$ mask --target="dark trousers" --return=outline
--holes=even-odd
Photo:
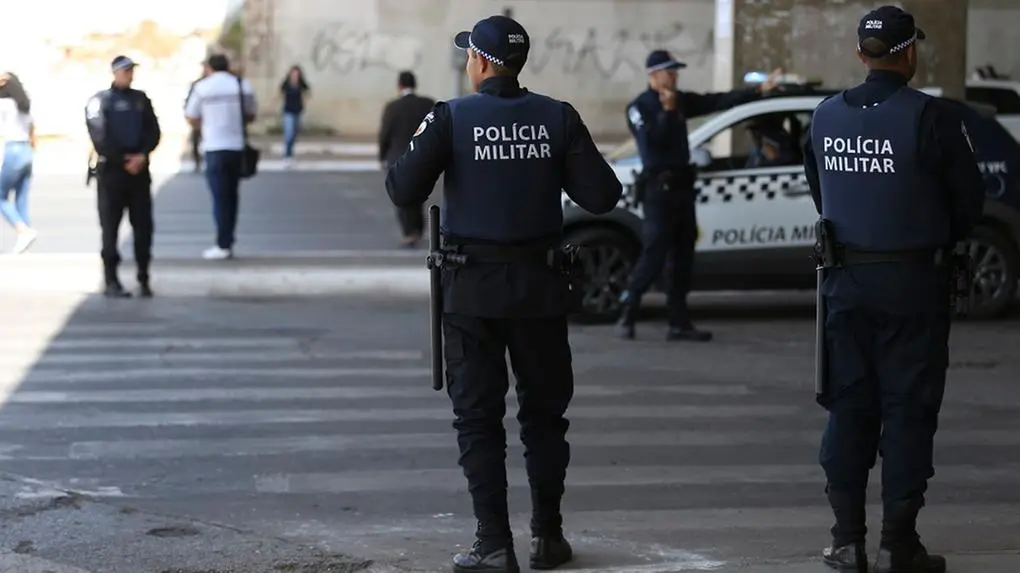
[[[680,189],[668,188],[660,182],[654,181],[649,184],[643,206],[644,211],[642,251],[632,271],[627,289],[633,306],[638,306],[641,298],[660,275],[665,267],[668,259],[672,254],[673,266],[666,290],[670,325],[682,327],[689,323],[687,297],[690,290],[697,230],[694,190],[689,188]]]
[[[410,237],[414,236],[421,237],[424,231],[424,215],[422,206],[414,207],[397,207],[397,217],[401,230],[403,237]]]
[[[192,158],[196,166],[196,170],[200,168],[202,161],[202,156],[199,149],[201,140],[201,131],[197,129],[192,129],[189,136],[190,141]]]
[[[916,295],[889,282],[888,291],[899,290],[900,300],[881,301],[882,293],[868,300],[861,294],[885,281],[871,276],[884,270],[855,267],[830,271],[824,289],[827,304],[826,343],[828,354],[828,381],[821,401],[830,414],[821,445],[820,462],[826,473],[828,496],[837,518],[832,533],[837,546],[865,540],[865,507],[867,482],[879,452],[882,457],[883,545],[889,547],[917,542],[915,519],[923,504],[928,480],[934,475],[933,447],[946,381],[950,319],[948,305],[935,273],[932,285],[918,284]],[[898,279],[909,283],[909,272]]]
[[[104,276],[107,284],[117,282],[117,270],[120,260],[118,245],[119,239],[119,227],[126,209],[132,229],[138,281],[147,281],[149,277],[149,270],[154,229],[151,187],[151,179],[148,173],[132,175],[122,171],[109,171],[100,175],[98,181],[98,211],[102,234],[102,247],[101,254],[104,265]]]
[[[240,175],[243,155],[241,151],[211,151],[205,153],[205,172],[208,185],[212,196],[214,221],[216,226],[216,245],[223,249],[230,249],[234,246],[239,207],[239,197]]]
[[[554,534],[561,530],[560,501],[564,492],[564,482],[570,455],[569,445],[565,438],[569,423],[564,416],[573,395],[572,363],[565,316],[517,319],[483,318],[446,313],[443,318],[447,387],[453,406],[460,453],[459,462],[467,478],[475,515],[479,523],[478,535],[480,539],[510,540],[507,500],[506,437],[503,421],[509,384],[505,355],[509,351],[511,366],[515,375],[519,409],[517,415],[521,428],[520,437],[525,449],[525,458],[533,505],[532,530],[533,535]]]

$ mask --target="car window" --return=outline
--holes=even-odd
[[[1011,115],[1016,115],[1020,114],[1020,95],[1015,90],[1006,88],[986,87],[968,87],[966,90],[966,96],[968,100],[974,101],[993,106],[998,114]]]
[[[717,133],[702,146],[713,155],[711,164],[701,171],[714,171],[799,165],[803,164],[802,145],[807,133],[811,118],[811,112],[777,112],[750,117]]]

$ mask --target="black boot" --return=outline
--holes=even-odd
[[[630,293],[625,291],[621,296],[620,300],[621,304],[621,314],[616,326],[617,333],[620,338],[627,340],[633,340],[636,335],[636,331],[635,327],[636,321],[636,316],[639,304],[639,299]]]
[[[119,281],[114,280],[113,282],[107,282],[103,293],[106,298],[127,298],[131,297],[131,293],[125,290]]]
[[[852,543],[842,546],[838,546],[833,545],[823,550],[823,562],[830,568],[843,573],[868,573],[868,560],[866,550],[864,543]]]
[[[922,544],[916,530],[917,515],[924,504],[923,497],[915,499],[885,504],[884,510],[881,543],[875,566],[875,573],[944,573],[946,569],[946,561],[944,557],[936,555],[930,555]]]
[[[874,573],[945,573],[947,569],[947,562],[943,556],[928,554],[924,546],[919,543],[909,549],[896,549],[880,548],[874,567]]]
[[[534,570],[551,570],[569,562],[573,559],[572,549],[561,533],[553,535],[541,535],[532,537],[530,548],[530,567]]]
[[[147,274],[140,274],[138,277],[139,292],[139,296],[146,298],[151,298],[154,294],[151,288],[149,278]]]
[[[688,322],[680,326],[670,326],[667,335],[667,341],[684,341],[707,342],[712,340],[713,336],[712,332],[699,330],[694,327],[692,323]]]
[[[851,573],[868,573],[868,562],[865,545],[867,531],[866,520],[866,490],[850,493],[835,489],[827,484],[826,489],[827,498],[835,518],[835,523],[831,530],[833,540],[831,545],[823,551],[823,562],[829,567],[837,571]]]
[[[452,569],[454,573],[520,573],[520,568],[514,550],[512,541],[508,540],[502,543],[495,543],[481,540],[477,540],[468,552],[458,554],[454,556]]]

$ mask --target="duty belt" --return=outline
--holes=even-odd
[[[894,251],[866,251],[856,250],[844,247],[838,257],[840,263],[845,266],[885,263],[914,263],[938,265],[944,264],[947,259],[947,253],[945,249],[925,249]]]
[[[551,266],[555,265],[559,250],[551,246],[540,246],[536,245],[524,246],[496,245],[471,244],[469,245],[446,245],[443,250],[465,256],[465,263],[509,264],[542,262]]]

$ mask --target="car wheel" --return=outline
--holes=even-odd
[[[972,235],[965,243],[975,266],[975,272],[971,294],[969,317],[977,319],[986,319],[1001,315],[1014,300],[1020,275],[1020,253],[1011,239],[993,226],[981,225],[975,229]]]
[[[605,322],[615,320],[620,312],[620,297],[625,287],[637,255],[637,246],[630,236],[611,228],[603,227],[590,227],[568,232],[565,242],[583,247],[580,254],[585,276],[582,313],[572,317],[575,321],[590,322]]]

